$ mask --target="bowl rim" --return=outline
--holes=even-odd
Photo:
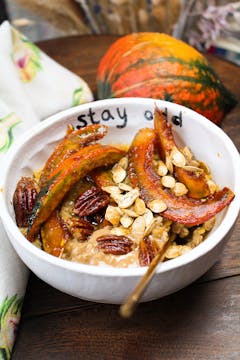
[[[4,169],[2,178],[0,195],[2,204],[0,208],[0,217],[14,247],[14,242],[17,241],[24,250],[41,260],[55,266],[78,273],[83,273],[96,276],[115,277],[121,276],[124,277],[136,277],[144,275],[147,267],[135,267],[119,268],[106,265],[102,266],[84,264],[58,258],[51,255],[38,248],[29,242],[20,231],[8,211],[4,195],[4,187],[7,182],[7,178],[8,174],[11,169],[11,163],[20,148],[33,136],[35,136],[45,129],[67,117],[84,110],[84,108],[112,105],[116,103],[119,105],[124,105],[142,104],[144,102],[148,105],[171,106],[176,107],[193,115],[196,121],[201,123],[204,127],[208,127],[212,131],[223,141],[233,160],[236,179],[240,179],[240,156],[238,151],[233,142],[223,130],[200,114],[184,106],[166,101],[157,99],[143,98],[120,98],[116,99],[111,99],[97,100],[90,103],[82,104],[59,112],[49,117],[42,122],[34,126],[23,134],[12,147],[4,160]],[[190,251],[178,257],[159,264],[156,271],[157,274],[177,269],[186,265],[205,255],[216,247],[228,233],[236,221],[240,210],[240,190],[236,184],[235,188],[231,190],[235,193],[235,198],[229,206],[222,221],[214,231],[214,233],[209,235],[208,238]],[[15,240],[11,240],[13,236]]]

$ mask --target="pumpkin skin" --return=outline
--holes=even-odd
[[[121,97],[143,97],[161,99],[181,104],[198,112],[217,124],[221,121],[226,113],[230,111],[237,101],[230,91],[227,90],[215,73],[204,56],[195,49],[187,44],[168,35],[160,33],[144,32],[146,33],[133,33],[120,38],[112,44],[100,61],[97,74],[98,99]]]

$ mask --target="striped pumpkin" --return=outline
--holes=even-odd
[[[112,44],[101,60],[98,69],[97,75],[98,99],[118,97],[146,97],[166,100],[180,104],[190,108],[202,114],[215,123],[219,123],[227,112],[236,104],[236,100],[232,94],[228,91],[213,71],[205,57],[192,47],[183,42],[165,34],[145,32],[147,33],[133,33],[120,38]]]

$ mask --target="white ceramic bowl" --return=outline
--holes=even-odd
[[[153,126],[152,115],[155,103],[160,108],[167,111],[168,119],[174,123],[173,128],[179,142],[187,144],[193,151],[196,157],[206,162],[210,167],[214,179],[221,187],[226,186],[230,187],[235,193],[235,198],[231,205],[218,216],[217,224],[204,242],[189,252],[175,259],[159,264],[155,275],[149,287],[143,296],[142,301],[147,301],[162,297],[186,286],[206,272],[218,259],[228,239],[238,215],[240,204],[240,161],[239,154],[232,142],[222,130],[205,118],[191,110],[176,104],[158,100],[134,98],[123,98],[98,101],[78,106],[54,115],[29,131],[13,148],[6,160],[1,199],[1,217],[12,244],[18,254],[25,264],[40,278],[54,287],[69,294],[80,298],[99,302],[114,303],[121,303],[132,290],[140,278],[146,271],[145,267],[133,268],[116,268],[93,266],[71,262],[54,257],[37,248],[24,238],[16,225],[12,203],[13,194],[18,180],[24,175],[31,175],[33,171],[41,167],[58,141],[64,136],[67,124],[82,125],[100,121],[109,126],[109,134],[103,139],[103,143],[130,143],[138,128]]]

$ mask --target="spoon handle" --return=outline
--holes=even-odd
[[[167,249],[171,242],[170,238],[158,253],[153,259],[149,265],[149,266],[146,272],[137,284],[133,291],[132,292],[125,301],[120,307],[120,315],[125,318],[129,318],[133,313],[141,297],[147,288],[151,281],[155,272],[156,268],[159,263],[163,261],[164,257],[164,255]]]

